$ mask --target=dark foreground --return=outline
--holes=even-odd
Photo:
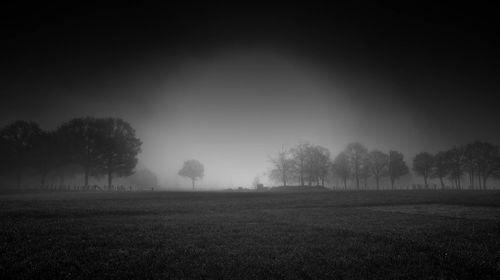
[[[498,279],[500,272],[500,191],[471,192],[398,191],[394,192],[324,193],[166,193],[151,192],[133,193],[71,193],[0,195],[0,279],[62,279],[86,279],[93,278],[122,279],[132,278],[151,279],[270,279]]]

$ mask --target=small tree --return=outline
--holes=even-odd
[[[430,154],[426,152],[423,152],[416,155],[413,160],[413,170],[416,174],[421,176],[424,178],[425,188],[428,189],[428,179],[432,173],[432,172],[434,157]]]
[[[182,169],[177,173],[182,177],[188,178],[192,180],[192,187],[194,191],[195,186],[195,182],[197,179],[201,179],[204,175],[204,168],[203,164],[198,161],[199,160],[192,159],[184,162]]]

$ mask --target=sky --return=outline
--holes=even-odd
[[[419,151],[434,152],[475,140],[484,140],[500,144],[500,112],[496,98],[500,88],[498,64],[499,50],[495,27],[498,20],[491,7],[413,4],[403,6],[355,4],[347,6],[335,4],[325,6],[262,5],[172,4],[167,7],[104,7],[43,5],[28,8],[9,3],[2,14],[0,126],[19,119],[35,120],[45,129],[54,129],[64,121],[81,116],[120,117],[130,122],[143,142],[140,163],[159,175],[161,183],[168,186],[189,186],[190,182],[176,175],[184,160],[195,158],[205,164],[205,177],[200,183],[200,188],[220,188],[250,185],[257,175],[264,181],[270,167],[269,158],[284,148],[289,148],[303,140],[327,147],[334,156],[350,142],[360,142],[369,149],[398,150],[405,154],[408,162]]]

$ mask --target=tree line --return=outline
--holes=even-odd
[[[499,146],[488,142],[480,141],[476,141],[462,146],[458,146],[448,150],[438,152],[434,155],[426,152],[418,153],[413,160],[413,169],[417,175],[422,176],[424,180],[425,188],[429,188],[429,179],[435,178],[439,180],[441,188],[445,188],[445,179],[449,180],[454,188],[459,189],[467,188],[472,189],[487,189],[487,183],[490,178],[500,178],[500,151]],[[463,185],[462,180],[464,178],[467,185]]]
[[[381,180],[388,180],[392,190],[400,178],[411,172],[401,152],[393,150],[386,152],[376,149],[369,151],[361,143],[349,143],[343,151],[331,159],[329,150],[324,147],[306,142],[302,142],[287,150],[284,149],[271,158],[272,168],[269,174],[270,179],[283,185],[316,186],[324,186],[328,183],[338,182],[337,186],[346,189],[368,189],[368,179],[372,179],[377,190],[381,189]],[[488,178],[500,178],[500,157],[499,146],[486,142],[478,141],[433,154],[426,152],[419,153],[413,158],[412,169],[417,176],[423,177],[425,188],[429,188],[430,179],[439,179],[441,189],[446,187],[445,180],[449,181],[454,189],[463,189],[462,180],[466,177],[470,189],[486,189]],[[413,189],[417,185],[413,184]],[[435,183],[433,188],[437,188]]]
[[[75,118],[63,123],[54,130],[48,131],[42,130],[36,122],[19,120],[7,125],[0,130],[0,171],[3,178],[13,178],[19,188],[24,174],[33,172],[39,176],[41,189],[46,187],[47,175],[51,172],[59,173],[62,177],[66,173],[79,173],[83,175],[83,187],[89,189],[89,177],[107,177],[108,188],[112,188],[112,181],[114,177],[121,177],[131,175],[137,163],[137,156],[141,150],[142,141],[136,137],[134,128],[127,122],[119,118],[104,118],[84,117],[82,118]]]

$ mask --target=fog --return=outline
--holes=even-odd
[[[154,13],[143,22],[128,21],[137,11],[127,11],[117,16],[96,12],[93,19],[62,16],[82,29],[79,34],[62,27],[42,24],[34,34],[21,29],[17,37],[8,38],[4,79],[0,121],[2,126],[19,119],[33,120],[49,131],[71,118],[86,116],[122,118],[132,124],[143,143],[139,157],[140,165],[155,172],[164,186],[183,189],[191,183],[176,175],[185,159],[196,158],[205,165],[205,177],[199,183],[200,189],[249,186],[256,176],[268,185],[269,157],[304,140],[328,148],[333,158],[351,142],[360,142],[369,149],[402,151],[409,164],[415,154],[422,151],[435,152],[478,139],[496,142],[500,141],[492,115],[498,115],[493,99],[499,85],[493,70],[494,47],[483,33],[466,29],[459,34],[453,24],[432,17],[430,25],[420,24],[426,20],[408,21],[403,14],[418,19],[418,15],[406,11],[394,18],[399,24],[387,23],[384,16],[396,16],[395,11],[380,9],[376,16],[370,11],[333,10],[333,15],[316,11],[317,17],[295,21],[294,15],[301,15],[300,9],[291,9],[290,14],[256,10],[251,12],[210,10],[216,16],[181,9],[166,16]],[[480,45],[465,41],[461,44],[452,43],[463,39],[465,35],[484,39]],[[378,25],[371,25],[374,19],[382,20]],[[470,98],[477,92],[481,93],[478,98]]]

